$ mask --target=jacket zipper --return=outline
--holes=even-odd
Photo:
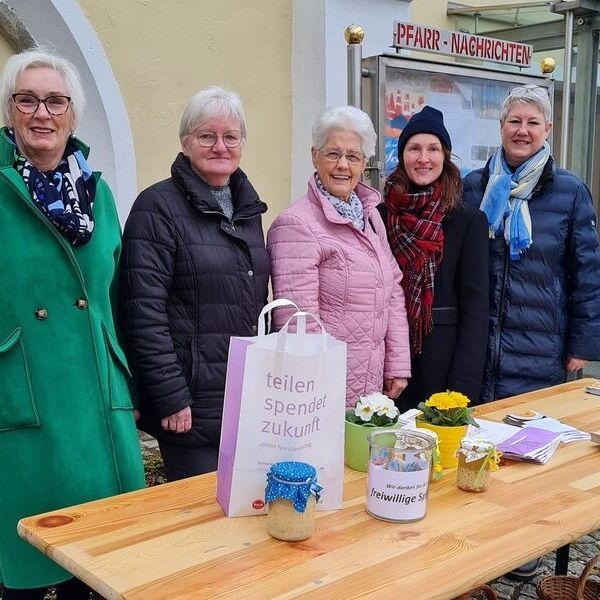
[[[499,369],[499,357],[501,338],[505,316],[504,312],[506,299],[506,291],[509,266],[509,254],[505,245],[504,248],[504,256],[503,275],[499,308],[497,329],[494,344],[492,360],[492,366],[490,386],[490,401],[495,400],[495,394],[496,382]]]
[[[234,231],[235,231],[235,226],[233,220],[227,218],[225,214],[221,212],[217,211],[205,210],[200,211],[204,214],[213,214],[218,215],[223,218],[226,218],[229,224]]]

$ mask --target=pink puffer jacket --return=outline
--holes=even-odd
[[[278,216],[268,232],[267,247],[271,260],[274,298],[286,298],[292,300],[303,310],[317,314],[330,334],[347,343],[347,386],[346,405],[353,407],[361,394],[382,391],[384,379],[410,377],[410,356],[408,330],[403,291],[400,283],[402,275],[388,245],[385,228],[376,207],[381,197],[375,189],[359,183],[355,190],[364,207],[365,231],[356,230],[319,192],[313,176],[309,181],[307,194]],[[279,329],[290,313],[281,309],[275,313],[275,326]]]

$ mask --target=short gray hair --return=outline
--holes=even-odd
[[[76,68],[69,60],[55,55],[43,49],[31,49],[12,56],[7,60],[0,79],[0,100],[3,120],[5,124],[9,124],[11,120],[10,108],[12,101],[12,95],[16,90],[17,82],[25,70],[32,68],[51,68],[62,76],[67,90],[67,94],[71,99],[70,105],[76,126],[85,106],[85,97],[79,74]]]
[[[547,88],[533,84],[512,88],[504,101],[501,110],[500,122],[503,124],[508,114],[515,104],[530,104],[542,113],[546,123],[552,122],[552,109]]]
[[[180,122],[179,137],[181,141],[203,122],[215,117],[233,118],[239,122],[243,143],[247,138],[247,129],[243,106],[240,97],[236,92],[217,86],[212,86],[197,92],[192,96],[185,108]]]
[[[317,118],[312,127],[312,144],[315,149],[321,149],[326,143],[329,136],[333,131],[343,130],[355,133],[361,138],[361,145],[362,151],[367,159],[371,157],[375,154],[375,149],[377,136],[370,118],[364,111],[352,106],[334,106],[329,108]]]

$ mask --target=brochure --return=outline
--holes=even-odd
[[[499,444],[496,448],[503,453],[503,457],[508,459],[531,462],[539,464],[545,464],[552,456],[560,443],[562,434],[559,432],[550,431],[532,426],[522,428],[512,436]]]

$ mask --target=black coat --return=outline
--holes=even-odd
[[[192,170],[186,157],[179,153],[171,169],[172,177],[145,189],[135,201],[124,230],[120,285],[120,319],[137,389],[142,417],[140,427],[157,437],[179,445],[218,445],[219,441],[228,350],[230,336],[256,336],[257,318],[266,301],[269,275],[269,259],[265,249],[261,215],[267,209],[240,168],[233,174],[230,181],[234,210],[231,223],[223,214],[208,187]],[[185,435],[162,430],[160,420],[187,407],[192,406],[192,430]]]
[[[585,183],[569,171],[556,167],[550,157],[528,203],[532,225],[532,245],[518,260],[510,260],[503,235],[489,241],[490,315],[490,332],[481,401],[491,401],[562,383],[565,379],[565,359],[569,357],[591,360],[600,359],[600,257],[596,221],[590,193]],[[489,177],[489,161],[485,168],[471,172],[464,181],[464,199],[471,206],[480,205]]]
[[[435,274],[434,285],[433,331],[424,338],[421,354],[411,357],[412,377],[397,402],[402,411],[415,407],[434,393],[449,390],[461,392],[467,396],[473,404],[478,402],[482,380],[488,331],[488,268],[487,255],[488,233],[487,221],[483,212],[462,204],[446,215],[442,223],[444,234],[443,258]],[[383,204],[378,207],[386,224],[386,211]]]

